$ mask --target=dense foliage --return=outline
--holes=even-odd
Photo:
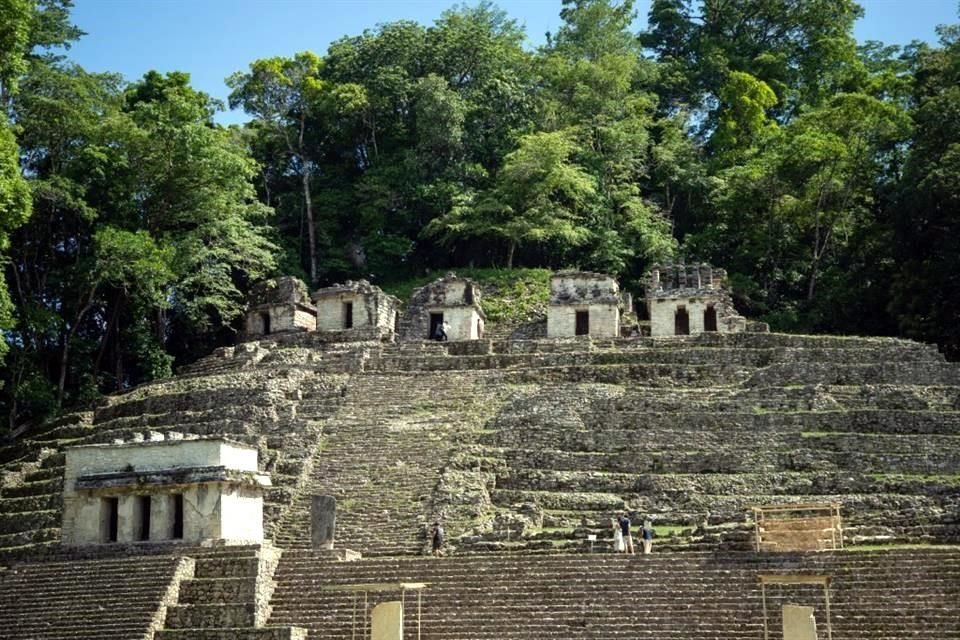
[[[186,73],[149,73],[131,84],[72,65],[61,51],[83,34],[70,23],[70,0],[0,0],[0,250],[7,275],[0,283],[0,350],[6,351],[0,402],[10,428],[95,401],[98,395],[169,374],[173,366],[231,339],[250,282],[277,273],[294,273],[317,285],[363,276],[391,289],[441,269],[483,267],[511,297],[523,296],[523,281],[504,269],[575,267],[616,273],[630,287],[654,260],[706,260],[728,268],[741,310],[785,330],[900,335],[937,342],[954,358],[960,351],[960,29],[944,26],[939,47],[919,43],[903,49],[853,40],[852,27],[862,10],[851,0],[653,0],[646,29],[637,34],[632,0],[561,0],[562,26],[536,51],[525,47],[525,33],[507,14],[488,3],[451,8],[431,26],[395,21],[333,43],[324,55],[308,52],[254,61],[227,79],[231,105],[250,114],[249,125],[225,129],[213,121],[220,104],[192,88]]]

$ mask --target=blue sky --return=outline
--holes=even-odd
[[[135,80],[151,69],[164,72],[177,70],[191,73],[193,86],[225,101],[227,91],[223,79],[235,71],[244,69],[255,59],[278,55],[288,56],[307,49],[323,54],[329,43],[345,35],[355,35],[380,23],[406,19],[428,24],[456,2],[449,0],[76,0],[72,20],[88,34],[68,52],[69,57],[89,70],[119,72],[128,80]],[[958,22],[958,0],[860,0],[866,16],[856,24],[855,35],[860,40],[878,40],[891,44],[905,44],[915,39],[936,42],[935,25]],[[526,28],[531,47],[542,43],[546,32],[557,30],[561,0],[501,0],[496,3]],[[637,30],[644,28],[650,0],[638,0]],[[226,124],[246,120],[241,112],[221,114],[218,120]]]

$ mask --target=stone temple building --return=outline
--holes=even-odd
[[[747,330],[747,320],[735,311],[726,281],[726,271],[706,264],[667,264],[653,266],[649,272],[645,283],[647,308],[649,315],[651,336],[694,335],[702,333],[738,333]]]
[[[221,439],[183,439],[182,434],[153,432],[151,441],[141,435],[131,442],[80,446],[67,448],[64,476],[63,540],[65,544],[95,544],[176,541],[195,543],[210,541],[259,542],[263,540],[263,490],[270,485],[269,476],[258,471],[258,453],[255,447]]]
[[[426,340],[436,335],[437,326],[449,322],[448,341],[476,340],[482,337],[486,318],[480,304],[481,290],[477,283],[467,278],[459,277],[452,273],[414,291],[400,322],[399,337],[403,340]]]
[[[452,275],[419,290],[401,324],[403,341],[372,339],[346,331],[290,333],[221,348],[175,375],[101,398],[94,407],[28,427],[0,444],[0,640],[446,640],[516,640],[618,638],[637,640],[841,640],[960,639],[960,364],[947,361],[935,346],[892,338],[770,333],[732,313],[720,270],[690,266],[657,268],[648,294],[657,335],[704,331],[688,338],[595,337],[594,302],[612,314],[614,288],[610,280],[558,279],[556,300],[568,312],[586,310],[589,335],[576,339],[514,336],[512,321],[492,327],[481,340],[478,285]],[[611,526],[619,514],[630,518],[634,537],[649,522],[655,532],[651,555],[619,554]],[[450,323],[450,342],[429,341],[432,313]],[[443,527],[446,538],[434,558],[432,533]],[[301,291],[277,304],[304,300]]]
[[[311,295],[317,314],[316,328],[320,331],[339,331],[367,329],[381,329],[391,334],[395,331],[399,321],[399,311],[401,304],[399,299],[384,292],[378,287],[365,280],[346,282],[317,290]]]
[[[604,274],[586,272],[568,271],[552,275],[550,283],[550,299],[547,314],[547,334],[549,338],[578,336],[611,337],[618,337],[620,333],[621,298],[618,282],[614,277]]]
[[[298,331],[314,331],[317,327],[317,310],[311,302],[306,285],[299,279],[289,276],[285,276],[260,282],[254,285],[249,295],[249,303],[245,318],[244,338],[253,339],[275,333]]]

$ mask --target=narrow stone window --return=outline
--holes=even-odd
[[[575,330],[575,335],[579,336],[582,335],[589,335],[589,311],[576,311]]]
[[[717,332],[717,313],[714,305],[709,305],[704,312],[704,332]]]
[[[269,335],[271,331],[270,313],[266,312],[260,313],[262,327],[262,331],[263,335]]]
[[[137,496],[135,519],[137,527],[135,538],[140,541],[146,541],[150,539],[151,496]]]
[[[172,539],[182,539],[184,536],[184,503],[182,494],[173,494],[173,524]]]
[[[119,499],[116,497],[108,497],[101,500],[101,540],[106,543],[117,542],[118,538],[119,510]]]
[[[349,329],[353,328],[353,302],[343,302],[343,320],[345,329]]]
[[[685,307],[681,306],[676,310],[675,317],[675,335],[690,335],[689,320],[689,316]]]

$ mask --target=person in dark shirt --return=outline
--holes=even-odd
[[[624,543],[625,553],[631,554],[635,553],[630,530],[631,520],[624,514],[620,514],[618,517]]]
[[[444,543],[444,531],[439,522],[434,522],[431,539],[432,547],[432,555],[440,557]]]
[[[652,552],[652,544],[654,533],[651,522],[645,519],[641,534],[643,546],[643,554],[649,554]]]

